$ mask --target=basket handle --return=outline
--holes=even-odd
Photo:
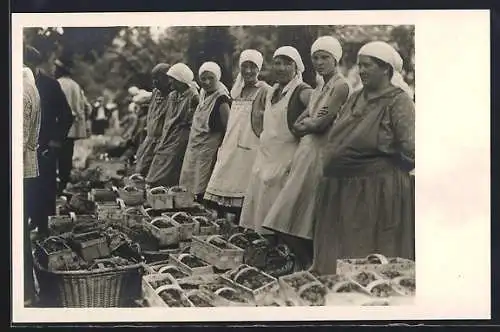
[[[171,222],[170,218],[163,216],[158,216],[160,217],[156,217],[150,221],[151,226],[152,225],[155,225],[158,221],[162,221]]]
[[[132,174],[129,178],[129,180],[133,181],[136,180],[141,181],[145,181],[144,177],[140,174],[139,173],[136,173]]]
[[[119,198],[116,201],[118,204],[121,210],[122,209],[126,209],[126,206],[123,200]]]
[[[381,262],[381,264],[388,264],[389,262],[389,261],[384,255],[378,254],[371,254],[367,256],[366,257],[365,259],[367,260],[372,257],[378,258]]]
[[[236,237],[240,236],[241,237],[242,235],[245,240],[246,240],[248,239],[244,238],[244,234],[242,233],[236,233],[232,235],[231,235],[228,240],[228,242],[232,243],[231,241]]]
[[[66,240],[60,236],[51,236],[47,238],[41,243],[44,244],[50,242],[57,242],[61,243],[66,244]]]
[[[187,188],[186,188],[182,186],[175,186],[171,187],[169,191],[172,192],[188,192]]]
[[[189,217],[189,216],[186,212],[180,211],[175,213],[171,216],[171,219],[175,219],[176,217],[180,215],[185,215],[183,216]]]
[[[157,194],[167,194],[168,192],[168,191],[165,187],[159,186],[161,187],[156,187],[149,190],[149,193],[154,195]]]
[[[158,295],[165,290],[172,289],[173,289],[179,292],[180,293],[182,293],[182,291],[178,286],[174,285],[163,285],[159,287],[154,292]]]
[[[316,286],[322,286],[323,288],[323,284],[321,282],[317,281],[313,281],[311,282],[301,286],[298,290],[297,293],[299,297],[301,296],[304,291],[311,287]]]
[[[248,267],[241,269],[235,276],[233,280],[236,282],[237,282],[237,280],[242,274],[242,273],[252,270],[256,270],[257,272],[257,269],[253,267],[249,266]]]
[[[194,216],[193,219],[194,220],[197,222],[199,222],[199,220],[202,220],[208,223],[209,223],[209,222],[208,218],[207,218],[203,216]]]
[[[133,211],[138,211],[142,213],[143,212],[139,209],[141,208],[133,207],[129,207],[125,209],[125,213],[129,213]]]
[[[208,243],[212,242],[210,241],[216,238],[218,238],[222,240],[223,240],[221,236],[217,234],[215,235],[211,235],[207,237],[206,242]]]
[[[219,294],[223,291],[227,290],[232,292],[235,293],[236,293],[236,290],[230,287],[223,287],[219,289],[214,292],[214,294],[219,296]]]
[[[159,275],[160,274],[162,273],[166,270],[170,269],[174,269],[180,272],[179,268],[173,265],[166,265],[162,267],[158,270]]]
[[[378,279],[380,280],[375,280],[371,282],[371,283],[366,286],[366,290],[371,293],[372,289],[377,286],[382,285],[386,285],[392,288],[392,286],[390,282],[386,280],[384,280]]]

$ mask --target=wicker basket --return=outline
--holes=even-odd
[[[168,218],[164,217],[159,217],[152,219],[149,223],[147,227],[151,229],[151,231],[159,240],[159,246],[170,246],[175,245],[179,243],[180,231],[179,225]],[[173,227],[166,228],[162,228],[155,226],[161,222],[165,222],[169,223],[173,225]]]
[[[72,249],[68,244],[67,239],[60,236],[51,236],[42,241],[35,242],[35,251],[37,258],[41,265],[49,270],[57,270],[65,267],[73,262],[75,256]],[[61,250],[53,251],[51,252],[47,251],[46,246],[50,243],[56,243],[61,246]]]
[[[119,197],[123,200],[126,205],[131,206],[135,206],[142,205],[145,201],[145,195],[144,190],[131,185],[128,185],[123,188],[118,189],[118,193]]]
[[[55,236],[71,232],[74,225],[74,219],[76,215],[72,212],[68,215],[57,215],[48,217],[48,223],[49,235]]]
[[[173,198],[170,194],[167,188],[163,187],[158,187],[150,189],[147,193],[147,202],[153,209],[157,210],[161,210],[172,209],[174,206]]]
[[[43,268],[35,257],[34,260],[34,266],[36,275],[40,288],[40,298],[44,306],[51,307],[78,307],[82,308],[101,307],[121,307],[126,306],[133,300],[140,298],[141,294],[141,283],[143,272],[143,264],[137,264],[123,267],[109,268],[102,268],[98,270],[62,271],[49,271]]]
[[[194,195],[187,190],[186,188],[179,186],[174,186],[169,189],[169,194],[173,197],[174,207],[177,208],[191,208],[194,204]]]
[[[172,220],[178,224],[179,224],[179,240],[182,241],[186,241],[192,239],[193,235],[199,233],[199,223],[190,216],[185,212],[175,212],[171,217]],[[190,222],[180,222],[178,218],[179,218],[182,217],[187,218],[193,220]]]
[[[96,210],[96,204],[90,200],[86,199],[83,194],[79,194],[77,195],[72,195],[69,203],[70,209],[74,211],[77,214],[85,214],[94,213]]]
[[[229,243],[216,234],[208,237],[202,236],[198,237],[194,235],[192,242],[190,253],[212,265],[218,269],[225,270],[236,268],[243,263],[244,250]],[[218,247],[210,242],[213,239],[218,239],[226,244],[230,249],[222,249]]]

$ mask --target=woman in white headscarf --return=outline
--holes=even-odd
[[[415,127],[414,104],[410,96],[392,81],[396,65],[393,48],[385,42],[370,42],[362,47],[358,54],[358,63],[363,89],[352,94],[332,127],[323,150],[323,178],[319,187],[316,223],[314,228],[314,272],[321,274],[336,274],[336,259],[363,257],[376,252],[389,257],[399,257],[414,259],[414,223],[411,180],[408,172],[414,168],[415,153],[414,138]]]
[[[178,63],[169,68],[164,78],[160,78],[160,85],[169,85],[174,89],[169,94],[166,103],[164,114],[164,120],[162,124],[161,136],[154,150],[154,156],[150,169],[146,178],[146,182],[151,186],[164,186],[169,187],[178,185],[182,163],[185,154],[190,132],[194,112],[199,102],[199,96],[194,79],[194,74],[188,66],[182,63]]]
[[[263,130],[260,136],[260,143],[250,177],[249,185],[246,193],[240,220],[240,225],[245,228],[251,229],[264,235],[272,235],[273,232],[263,228],[262,224],[276,198],[277,198],[285,183],[289,173],[293,157],[298,147],[300,133],[294,128],[294,124],[299,116],[306,108],[312,91],[311,87],[302,81],[303,63],[299,53],[296,49],[290,46],[285,46],[276,50],[273,56],[273,69],[277,82],[267,94],[263,125]],[[268,238],[274,239],[273,235]]]
[[[230,110],[230,106],[231,102],[228,90],[220,80],[222,74],[220,66],[214,62],[206,62],[199,68],[199,76],[202,89],[200,93],[200,101],[194,114],[188,144],[183,162],[179,184],[195,195],[198,202],[202,200],[217,158],[217,152],[223,139]]]
[[[241,53],[239,61],[240,71],[231,91],[232,103],[227,128],[210,181],[207,188],[204,199],[214,202],[218,205],[220,213],[229,212],[235,213],[238,219],[249,180],[248,175],[251,171],[259,141],[260,132],[258,128],[265,108],[265,99],[270,86],[263,81],[257,79],[263,63],[263,55],[256,50],[248,49]]]
[[[312,244],[316,194],[321,175],[320,154],[320,148],[324,143],[327,133],[340,109],[347,99],[349,94],[349,85],[343,75],[338,69],[338,65],[342,57],[342,47],[338,40],[331,36],[324,36],[317,39],[311,47],[311,56],[314,69],[319,74],[318,85],[312,94],[307,109],[296,121],[295,128],[302,137],[298,148],[294,156],[287,181],[266,217],[262,227],[275,231],[290,248],[297,258],[297,269],[306,269],[311,265],[313,256],[313,244]]]

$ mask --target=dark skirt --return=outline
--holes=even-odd
[[[336,260],[346,258],[362,258],[373,253],[379,253],[388,257],[397,257],[414,259],[414,177],[396,167],[385,171],[361,177],[339,178],[325,177],[321,180],[317,202],[317,216],[314,233],[314,260],[313,269],[320,274],[336,274]]]

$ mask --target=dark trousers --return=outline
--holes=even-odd
[[[33,217],[36,211],[36,202],[37,198],[36,187],[36,182],[37,178],[24,179],[24,214],[23,243],[24,265],[24,301],[33,300],[35,295],[35,291],[33,275],[33,262],[32,249],[30,235],[29,219]]]
[[[50,150],[46,155],[38,154],[39,170],[39,177],[35,180],[34,191],[36,194],[36,201],[32,218],[33,223],[41,234],[48,234],[48,216],[55,215],[56,205],[57,185],[56,176],[57,162],[58,156],[56,150]]]
[[[60,180],[59,184],[58,193],[61,194],[64,189],[69,181],[71,172],[73,165],[72,161],[73,159],[74,147],[74,143],[75,139],[71,138],[66,138],[62,144],[61,148],[59,152],[58,164],[57,164],[59,175],[59,180]]]

